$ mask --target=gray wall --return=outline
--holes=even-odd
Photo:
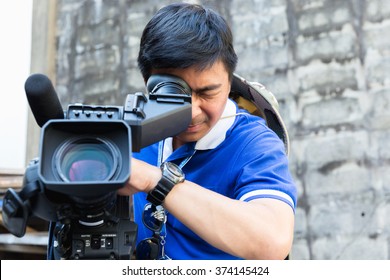
[[[224,15],[231,25],[235,36],[235,45],[239,58],[237,73],[249,80],[261,82],[271,90],[279,100],[281,113],[287,125],[291,140],[291,171],[298,185],[299,199],[296,215],[295,239],[291,259],[390,259],[390,174],[389,170],[390,160],[390,79],[387,75],[390,69],[390,2],[385,0],[273,0],[222,0],[199,1],[214,7]],[[137,69],[136,59],[141,31],[154,12],[163,5],[175,1],[127,1],[57,0],[56,41],[56,86],[64,107],[69,103],[78,102],[101,104],[122,105],[127,93],[143,90],[143,81]]]

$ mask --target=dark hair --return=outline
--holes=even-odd
[[[140,43],[140,49],[138,59],[138,65],[145,80],[149,78],[152,69],[169,68],[180,68],[182,69],[194,66],[201,70],[211,66],[219,59],[223,62],[230,78],[235,70],[237,62],[237,56],[233,47],[233,38],[232,33],[226,21],[216,12],[200,5],[184,3],[175,3],[167,6],[159,10],[153,17],[146,26],[143,32]]]

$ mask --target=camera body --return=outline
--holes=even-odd
[[[191,122],[191,90],[185,82],[175,76],[165,75],[152,75],[147,84],[148,94],[136,93],[127,95],[124,106],[108,106],[73,104],[69,105],[63,119],[49,119],[42,126],[38,159],[31,161],[24,175],[23,187],[19,193],[12,189],[7,190],[3,200],[3,219],[5,227],[14,235],[22,237],[25,233],[29,217],[33,215],[49,222],[53,225],[51,235],[55,258],[62,259],[129,259],[134,248],[138,226],[131,221],[129,198],[117,195],[117,190],[123,187],[131,176],[130,172],[131,153],[151,144],[184,131]]]

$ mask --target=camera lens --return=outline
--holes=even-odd
[[[67,141],[62,145],[55,155],[57,160],[55,160],[57,173],[63,181],[69,182],[86,181],[107,181],[112,179],[119,167],[120,162],[118,158],[120,155],[116,146],[107,140],[99,138],[80,138]]]

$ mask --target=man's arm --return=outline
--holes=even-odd
[[[292,208],[284,202],[274,199],[263,198],[245,202],[231,199],[202,187],[188,180],[175,186],[164,201],[164,207],[184,224],[207,242],[227,253],[247,259],[284,259],[290,251],[293,239],[294,223],[294,214]],[[123,195],[130,195],[140,191],[147,192],[154,188],[161,177],[160,169],[141,161],[133,159],[132,164],[131,177],[128,185],[118,192]]]
[[[294,216],[292,208],[287,204],[281,201],[275,199],[263,198],[245,202],[231,199],[201,187],[189,181],[177,185],[166,198],[164,205],[166,209],[180,220],[184,224],[206,241],[212,245],[230,254],[241,257],[245,259],[284,259],[289,253],[292,245],[294,224]]]

